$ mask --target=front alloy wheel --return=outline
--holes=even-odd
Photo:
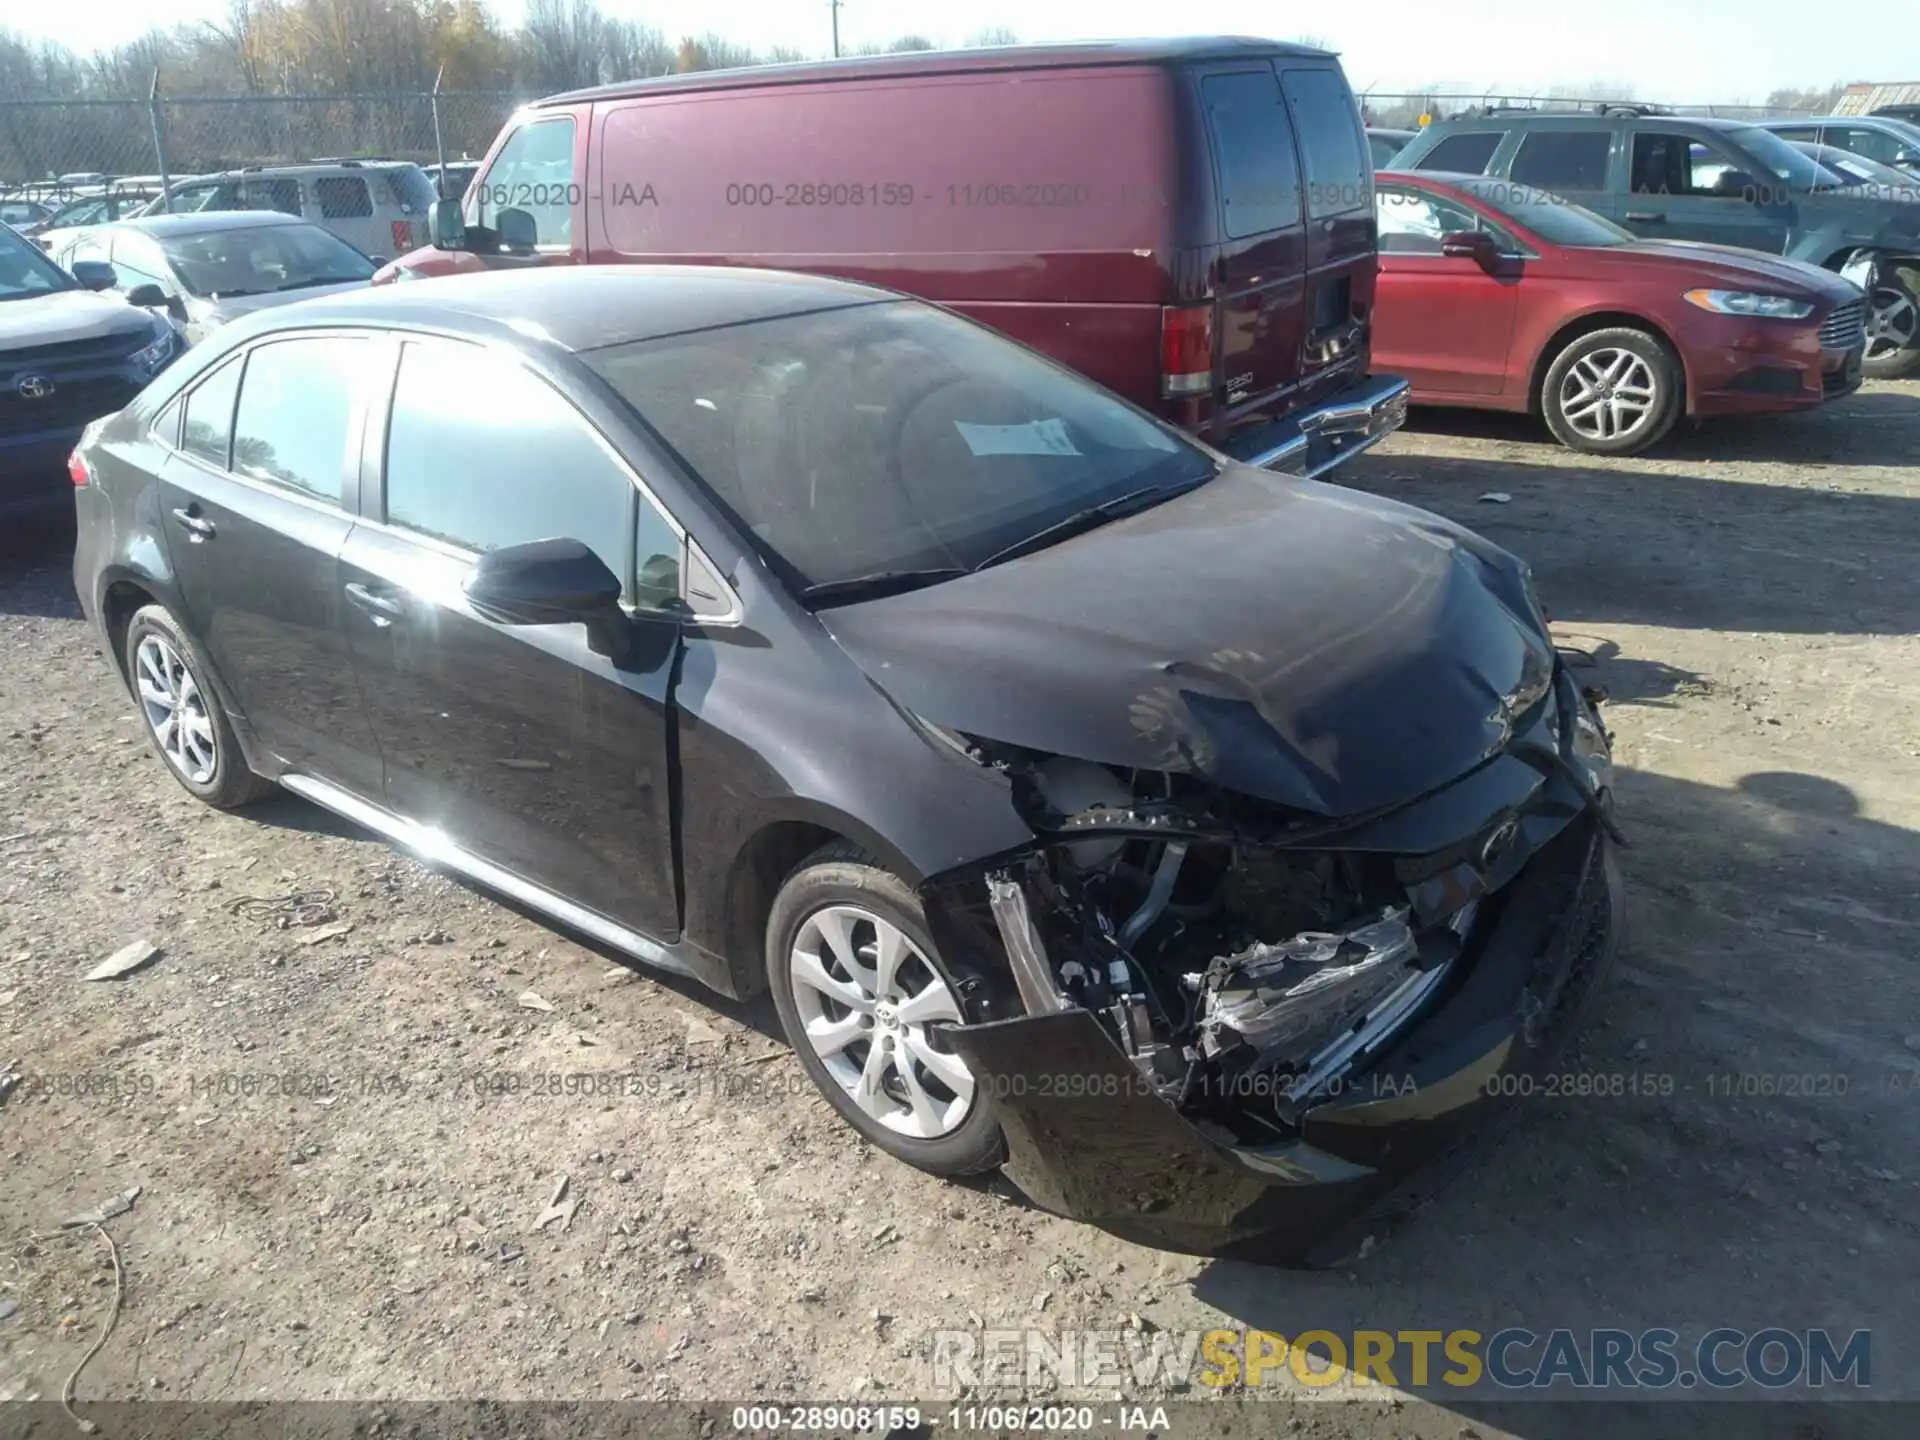
[[[789,974],[807,1041],[830,1075],[861,1111],[891,1131],[920,1140],[936,1140],[953,1133],[964,1121],[974,1098],[974,1079],[959,1057],[933,1048],[926,1027],[933,1022],[959,1023],[962,1015],[952,993],[903,930],[878,915],[851,906],[835,905],[816,911],[803,922],[792,948]]]
[[[1920,301],[1901,284],[1889,282],[1875,287],[1870,294],[1862,368],[1864,373],[1877,378],[1900,378],[1920,367]]]
[[[1576,336],[1555,356],[1541,384],[1540,401],[1543,417],[1556,438],[1569,448],[1588,454],[1625,456],[1642,452],[1666,437],[1685,409],[1684,373],[1676,357],[1660,338],[1643,330],[1621,326]]]
[[[998,1165],[1004,1149],[991,1100],[941,1033],[944,1026],[966,1023],[959,988],[936,953],[914,889],[852,845],[839,841],[815,853],[789,876],[774,901],[767,931],[767,972],[781,1024],[803,1067],[839,1115],[872,1143],[909,1163],[943,1176],[972,1173]]]

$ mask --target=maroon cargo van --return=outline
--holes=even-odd
[[[1377,264],[1371,161],[1357,106],[1333,54],[1264,40],[1215,38],[927,53],[678,75],[556,96],[513,115],[461,202],[442,201],[431,218],[435,244],[386,266],[375,283],[491,268],[568,263],[716,263],[812,271],[885,286],[947,306],[1036,348],[1240,459],[1318,475],[1396,427],[1405,414],[1405,384],[1367,373]]]

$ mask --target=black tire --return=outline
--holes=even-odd
[[[1870,295],[1870,323],[1885,308],[1896,310],[1898,318],[1906,323],[1906,343],[1890,354],[1862,361],[1863,376],[1879,379],[1902,379],[1920,372],[1920,300],[1910,286],[1889,275]]]
[[[156,603],[142,607],[131,618],[122,643],[128,681],[150,744],[177,781],[195,797],[216,808],[233,809],[263,798],[277,790],[273,783],[251,772],[217,691],[210,682],[211,667],[201,649],[165,607]],[[165,643],[180,660],[203,702],[198,713],[204,715],[213,743],[212,773],[198,778],[163,744],[141,693],[140,654],[142,641],[152,636]]]
[[[1589,454],[1621,456],[1641,453],[1665,438],[1685,411],[1684,371],[1678,359],[1660,338],[1644,330],[1622,326],[1587,332],[1570,341],[1551,362],[1543,382],[1540,400],[1542,415],[1555,438],[1570,449]],[[1611,437],[1584,432],[1568,418],[1563,391],[1575,366],[1604,350],[1629,353],[1643,363],[1651,379],[1653,394],[1642,419],[1623,433]]]
[[[947,1134],[925,1139],[899,1133],[863,1111],[829,1070],[808,1039],[794,993],[790,958],[805,922],[834,905],[858,907],[890,923],[904,934],[951,993],[959,995],[954,978],[937,955],[919,901],[910,887],[853,844],[838,841],[809,856],[786,878],[772,906],[766,934],[766,964],[770,987],[781,1025],[803,1068],[836,1111],[863,1137],[897,1159],[936,1175],[950,1177],[992,1170],[1005,1158],[1004,1142],[991,1100],[983,1088],[977,1087],[965,1119]]]

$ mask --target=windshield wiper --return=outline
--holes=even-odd
[[[352,283],[356,277],[315,277],[289,282],[275,287],[275,293],[305,288],[328,285]]]
[[[961,577],[972,572],[962,567],[928,567],[930,568],[888,570],[817,583],[801,589],[800,597],[807,601],[879,598]]]
[[[982,569],[1047,547],[1071,536],[1141,510],[1197,487],[1217,474],[1211,467],[1206,475],[1175,484],[1141,487],[1075,512],[991,554],[975,568]]]

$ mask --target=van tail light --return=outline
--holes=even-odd
[[[1163,307],[1161,344],[1162,396],[1169,399],[1210,395],[1214,388],[1213,356],[1214,350],[1214,306],[1206,305]]]
[[[391,237],[396,257],[414,248],[412,224],[409,220],[393,220],[391,224]]]
[[[70,453],[68,460],[68,471],[74,487],[86,487],[91,483],[92,477],[88,465],[77,448]]]

